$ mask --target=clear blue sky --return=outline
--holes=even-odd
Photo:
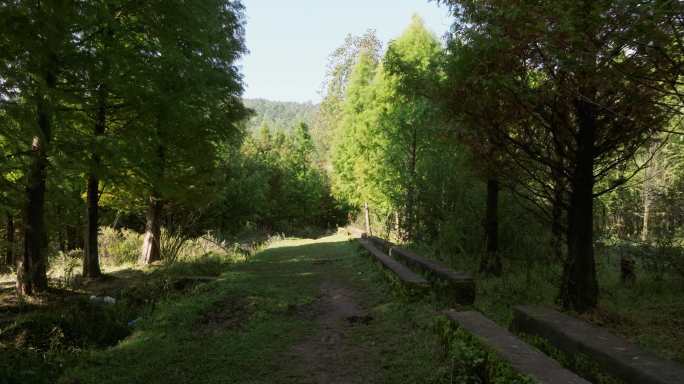
[[[431,30],[441,38],[448,30],[452,21],[446,8],[438,6],[434,1],[417,0],[243,0],[247,14],[246,37],[247,46],[250,52],[241,63],[246,85],[245,97],[285,101],[320,101],[320,86],[323,80],[328,56],[334,49],[342,44],[347,34],[360,35],[370,28],[376,29],[378,37],[386,44],[390,40],[399,36],[408,25],[414,12],[419,14]]]

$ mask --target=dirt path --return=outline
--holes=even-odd
[[[314,311],[319,329],[305,340],[293,347],[292,352],[306,372],[312,383],[346,384],[360,382],[361,378],[356,376],[357,372],[362,371],[353,363],[361,361],[365,351],[364,346],[351,342],[349,335],[352,328],[367,325],[373,318],[355,302],[353,291],[337,282],[328,281],[321,285],[319,298],[315,306]]]

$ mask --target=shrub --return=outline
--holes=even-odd
[[[131,263],[135,263],[138,259],[143,242],[143,236],[137,232],[127,229],[120,230],[109,227],[102,227],[99,236],[99,241],[101,257],[103,261],[116,265]]]
[[[212,253],[207,253],[198,257],[197,257],[192,260],[186,260],[168,265],[163,272],[172,275],[195,276],[217,276],[224,272],[228,265],[232,263],[232,259]]]
[[[125,337],[129,334],[128,322],[131,315],[128,307],[124,304],[104,305],[98,305],[91,303],[87,298],[81,298],[61,308],[34,312],[20,318],[13,324],[0,332],[0,340],[11,340],[15,346],[24,349],[34,349],[42,351],[50,351],[75,350],[93,347],[101,348],[112,345]]]

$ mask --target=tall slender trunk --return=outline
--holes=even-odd
[[[161,225],[162,202],[159,199],[155,193],[149,198],[148,210],[146,216],[146,223],[144,240],[139,261],[139,263],[147,265],[159,260],[161,260],[160,247]]]
[[[596,274],[593,244],[593,196],[594,178],[593,174],[594,160],[594,148],[596,121],[595,107],[585,100],[576,100],[576,106],[578,129],[575,167],[570,182],[570,204],[567,219],[566,237],[568,253],[564,269],[560,298],[564,308],[584,312],[592,309],[596,306],[598,299],[598,286]]]
[[[490,177],[487,182],[486,216],[485,223],[486,245],[486,252],[482,257],[480,268],[480,272],[487,275],[500,276],[502,272],[502,265],[498,248],[498,215],[499,183],[497,177]]]
[[[17,292],[21,295],[30,295],[47,289],[46,261],[47,243],[47,237],[44,214],[47,168],[48,163],[46,147],[49,143],[51,136],[51,113],[47,95],[39,94],[37,105],[37,121],[40,135],[33,137],[31,161],[27,176],[26,201],[24,209],[25,219],[24,252],[17,265]],[[54,88],[56,82],[52,73],[48,73],[46,77],[49,90]]]
[[[654,141],[649,148],[649,155],[652,159],[644,171],[643,194],[643,212],[641,236],[641,241],[645,242],[649,239],[651,219],[651,208],[653,203],[654,185],[654,178],[657,172],[657,169],[655,159],[655,153],[658,147],[658,143]]]
[[[85,247],[83,269],[83,276],[92,278],[96,278],[101,276],[98,247],[99,195],[99,169],[101,165],[101,160],[97,146],[98,138],[102,136],[105,132],[106,126],[106,115],[107,91],[104,85],[100,84],[98,88],[97,110],[97,114],[93,132],[95,141],[91,156],[91,169],[88,177],[87,186],[87,217]]]
[[[6,218],[6,238],[5,236],[6,244],[5,265],[9,267],[15,264],[14,256],[14,246],[15,248],[14,239],[15,229],[14,224],[14,220],[12,214],[7,213]]]
[[[408,165],[408,169],[409,175],[408,179],[406,205],[406,213],[404,223],[405,240],[413,241],[415,237],[416,225],[417,224],[415,208],[416,173],[417,155],[417,130],[414,128],[412,132]]]
[[[368,202],[364,202],[364,209],[365,227],[365,231],[367,235],[371,236],[372,232],[370,220],[370,214]]]

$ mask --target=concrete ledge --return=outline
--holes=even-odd
[[[389,249],[395,244],[391,242],[382,238],[374,236],[367,236],[366,238],[370,240],[375,246],[385,253],[389,253]]]
[[[595,361],[608,373],[628,383],[639,384],[684,384],[684,367],[673,362],[656,356],[640,349],[635,345],[601,328],[548,308],[533,306],[516,306],[514,310],[514,318],[512,326],[516,331],[539,336],[547,340],[558,349],[571,354],[580,353]]]
[[[378,261],[386,268],[392,272],[403,284],[414,287],[421,288],[428,288],[429,284],[427,280],[415,273],[405,266],[385,254],[379,249],[368,239],[358,239],[359,243]]]
[[[556,361],[516,337],[506,330],[476,311],[457,312],[453,309],[445,312],[448,318],[458,326],[473,335],[480,343],[493,352],[500,358],[506,361],[518,372],[529,377],[542,384],[591,384],[572,372],[564,368]]]
[[[430,279],[437,279],[446,282],[448,289],[448,294],[453,296],[454,302],[463,305],[472,305],[475,299],[475,286],[474,279],[468,273],[454,271],[443,264],[436,261],[427,259],[418,255],[411,251],[397,247],[390,247],[390,256],[402,260],[410,266],[421,269],[429,275]]]

